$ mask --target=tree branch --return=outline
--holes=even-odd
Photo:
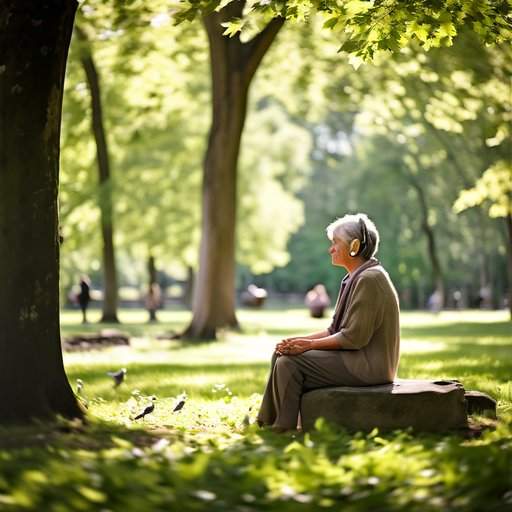
[[[281,17],[275,17],[269,22],[265,28],[252,39],[243,45],[244,76],[250,81],[255,73],[264,56],[274,40],[285,21],[285,18]]]

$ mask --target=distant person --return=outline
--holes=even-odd
[[[491,304],[492,294],[490,286],[486,285],[485,285],[480,288],[478,296],[478,304],[480,309],[489,309],[491,308]]]
[[[87,309],[91,299],[90,290],[90,280],[88,276],[82,275],[79,282],[80,290],[77,296],[77,300],[81,310],[82,314],[82,323],[84,324],[88,323],[87,320]]]
[[[430,296],[428,300],[428,304],[427,305],[429,310],[434,313],[437,314],[440,312],[443,306],[443,296],[441,291],[439,290],[435,290]]]
[[[454,291],[452,296],[453,298],[454,308],[458,310],[462,309],[462,292],[458,289]]]
[[[149,314],[149,322],[157,322],[156,312],[160,307],[162,303],[162,298],[161,289],[158,283],[152,283],[149,288],[146,297],[145,302],[145,306]]]
[[[330,305],[330,299],[327,293],[325,286],[322,284],[318,284],[306,294],[305,301],[306,306],[309,308],[311,317],[316,318],[324,318],[325,309]]]
[[[327,234],[331,242],[329,251],[333,265],[344,267],[348,272],[341,282],[340,290],[332,322],[327,329],[312,334],[288,338],[277,344],[272,358],[270,374],[256,422],[261,426],[266,425],[279,432],[297,428],[301,395],[308,390],[332,386],[363,386],[390,383],[395,379],[399,361],[400,334],[399,321],[399,307],[397,293],[386,271],[374,257],[379,245],[379,234],[373,222],[363,214],[345,216],[327,226]]]
[[[251,307],[261,307],[264,303],[268,295],[266,289],[260,288],[254,284],[250,284],[247,288],[241,295],[241,300],[243,305]]]

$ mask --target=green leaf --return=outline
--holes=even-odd
[[[329,19],[323,24],[324,29],[325,28],[330,29],[334,28],[337,24],[339,20],[339,18],[337,17],[333,17]]]
[[[103,493],[97,490],[90,487],[83,486],[79,486],[77,490],[83,496],[88,500],[95,503],[102,503],[107,500],[107,496]]]
[[[242,29],[245,23],[243,19],[239,18],[238,18],[231,21],[224,23],[220,24],[227,29],[222,34],[231,37],[235,36],[237,33],[241,32]]]
[[[411,24],[411,33],[415,35],[419,41],[426,42],[428,37],[430,33],[431,26],[427,24],[421,24],[421,25],[415,22]]]
[[[360,49],[362,44],[361,41],[352,39],[347,39],[342,45],[339,50],[339,51],[343,51],[348,53],[352,53],[359,50]]]
[[[446,22],[442,23],[437,31],[438,35],[442,38],[447,36],[451,41],[451,38],[457,34],[457,30],[453,23],[451,22]]]

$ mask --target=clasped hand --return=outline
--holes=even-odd
[[[303,338],[298,337],[294,338],[290,338],[284,339],[279,343],[276,346],[275,350],[278,355],[297,355],[303,353],[311,348],[311,340]]]

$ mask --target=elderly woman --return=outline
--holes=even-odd
[[[277,344],[272,360],[270,374],[257,420],[259,425],[268,425],[279,432],[297,428],[301,396],[303,392],[317,388],[332,386],[360,386],[390,383],[395,379],[399,360],[399,305],[396,291],[386,271],[374,257],[379,246],[379,234],[373,222],[365,214],[345,215],[327,227],[327,235],[331,242],[329,251],[333,265],[344,267],[349,273],[342,280],[332,322],[326,330],[303,336],[288,338]]]

